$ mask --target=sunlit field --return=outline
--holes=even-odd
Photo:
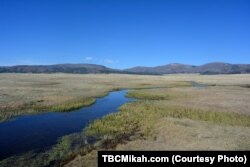
[[[110,91],[122,88],[130,88],[160,86],[167,86],[173,82],[167,82],[166,77],[156,76],[139,76],[133,75],[97,74],[76,75],[72,74],[0,74],[0,120],[5,120],[17,115],[28,114],[46,111],[66,111],[94,103],[95,97],[100,97],[105,95]]]
[[[2,161],[0,165],[5,166],[9,164],[16,166],[43,166],[47,165],[62,166],[97,166],[97,150],[103,149],[126,150],[250,150],[250,90],[249,86],[250,80],[250,75],[212,75],[182,74],[158,76],[132,75],[106,74],[92,74],[84,75],[62,74],[0,74],[0,94],[1,120],[4,121],[18,115],[35,114],[40,112],[65,111],[70,112],[71,109],[93,104],[96,98],[106,95],[109,91],[113,91],[121,89],[129,89],[127,96],[132,97],[137,99],[137,101],[123,105],[119,112],[107,115],[90,123],[87,128],[83,129],[81,133],[74,134],[63,137],[58,143],[49,150],[43,153],[36,155],[29,153],[8,158]],[[83,143],[85,139],[90,137],[97,140],[93,143],[87,143],[83,146],[75,143]]]

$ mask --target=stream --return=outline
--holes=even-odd
[[[53,145],[57,143],[58,139],[63,136],[73,133],[81,132],[92,120],[98,119],[108,114],[118,111],[119,107],[126,103],[134,101],[134,99],[126,97],[127,90],[119,90],[121,91],[110,92],[106,97],[98,98],[94,104],[90,106],[84,107],[80,109],[68,112],[48,112],[32,115],[28,115],[20,116],[8,121],[0,123],[0,160],[11,156],[27,152],[33,150],[41,150],[45,148]]]

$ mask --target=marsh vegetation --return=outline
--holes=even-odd
[[[94,103],[95,98],[105,96],[109,91],[122,89],[123,88],[136,88],[158,86],[165,86],[169,85],[163,77],[147,76],[122,75],[108,74],[96,74],[98,75],[88,74],[84,75],[80,74],[0,74],[0,120],[3,121],[19,115],[32,114],[47,111],[69,111],[80,107],[89,105]]]
[[[55,74],[51,75],[39,74],[35,75],[21,74],[2,74],[1,81],[5,78],[5,84],[1,83],[3,91],[1,95],[1,107],[5,106],[4,114],[1,113],[2,119],[7,115],[13,115],[33,113],[39,112],[44,110],[25,110],[18,112],[18,105],[25,104],[31,101],[38,101],[42,99],[42,102],[36,102],[33,106],[55,106],[59,104],[70,103],[72,99],[94,99],[97,97],[105,95],[108,91],[126,88],[133,88],[126,96],[138,98],[138,101],[126,104],[121,107],[119,112],[110,114],[92,122],[80,133],[66,136],[60,139],[57,145],[53,146],[51,149],[39,154],[29,153],[9,158],[2,161],[2,165],[13,164],[23,166],[27,165],[27,159],[32,159],[28,166],[42,166],[47,165],[64,166],[96,166],[96,151],[100,149],[135,150],[237,150],[250,150],[250,93],[249,88],[245,86],[250,82],[250,75],[217,75],[211,76],[191,74],[185,75],[150,76],[126,75],[77,75]],[[17,95],[25,97],[19,104],[15,104],[10,103],[10,97],[15,98],[13,89],[17,89]],[[201,83],[208,86],[201,89],[192,86],[191,82]],[[36,87],[36,84],[55,81],[57,86],[43,84],[43,86]],[[36,91],[40,91],[39,94],[31,94]]]

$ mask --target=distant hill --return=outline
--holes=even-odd
[[[199,66],[196,68],[196,72],[203,74],[233,74],[246,73],[250,73],[250,64],[237,64],[219,63],[210,63],[206,64]]]
[[[250,64],[230,64],[226,63],[214,62],[215,63],[210,63],[199,66],[195,66],[183,64],[177,64],[179,63],[164,65],[165,66],[147,67],[143,67],[141,66],[128,69],[124,70],[131,73],[150,74],[164,74],[183,73],[191,73],[210,74],[235,74],[246,73],[250,73]]]
[[[151,67],[144,67],[140,66],[128,69],[125,70],[125,71],[133,73],[137,73],[154,74],[163,74],[180,73],[190,73],[194,72],[195,66],[188,65],[175,63],[176,64],[170,64],[161,66]]]
[[[89,64],[58,64],[54,65],[23,65],[7,67],[0,67],[0,73],[76,73],[80,74],[93,73],[116,73],[120,71],[118,70],[112,69],[101,65]]]
[[[28,65],[8,66],[0,67],[0,73],[74,73],[78,74],[97,73],[115,73],[138,74],[144,74],[159,75],[163,74],[186,73],[197,73],[210,75],[213,74],[233,74],[250,73],[250,64],[232,64],[217,62],[213,62],[215,63],[210,63],[199,66],[196,66],[176,63],[153,67],[146,67],[140,66],[131,68],[124,70],[120,70],[109,68],[105,66],[93,64],[67,64],[45,65]]]

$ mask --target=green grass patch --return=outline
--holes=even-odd
[[[179,93],[175,92],[168,91],[168,89],[162,88],[156,89],[158,88],[152,88],[154,89],[137,90],[130,91],[127,93],[127,97],[137,98],[137,99],[154,100],[169,100],[177,98],[181,96]]]
[[[93,136],[101,138],[105,138],[105,136],[109,136],[114,139],[117,136],[136,131],[142,136],[146,136],[147,137],[153,134],[152,128],[157,121],[163,117],[186,118],[197,120],[207,121],[212,123],[224,125],[241,126],[250,126],[250,116],[242,115],[235,113],[226,112],[210,111],[206,111],[195,109],[176,106],[160,106],[159,102],[151,101],[140,101],[136,102],[123,105],[120,109],[121,111],[117,113],[111,114],[104,117],[91,123],[84,131],[87,136]]]
[[[38,112],[45,111],[54,111],[65,112],[74,110],[79,109],[82,107],[88,106],[94,104],[96,100],[94,99],[96,98],[81,98],[83,99],[78,99],[62,103],[58,104],[48,105],[40,105],[34,102],[31,102],[19,107],[18,109],[13,109],[13,110],[9,108],[5,110],[3,108],[0,112],[1,112],[0,117],[0,122],[6,121],[16,116],[24,114],[23,113],[23,111],[26,111],[26,114],[34,114]]]
[[[95,103],[95,99],[93,98],[82,98],[84,99],[79,99],[72,101],[66,102],[62,104],[60,104],[49,106],[33,106],[32,109],[36,111],[45,111],[43,110],[50,111],[62,111],[62,112],[74,110],[78,109],[82,107],[91,105]]]
[[[84,134],[87,136],[93,136],[97,138],[114,138],[121,135],[125,135],[130,134],[137,130],[139,126],[139,121],[136,116],[132,118],[130,113],[119,112],[117,113],[110,114],[100,119],[96,120],[93,122],[84,130]]]

